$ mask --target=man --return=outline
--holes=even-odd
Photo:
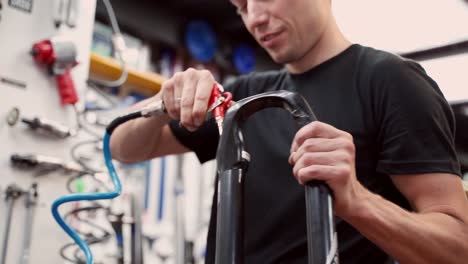
[[[462,189],[459,167],[453,145],[454,123],[451,111],[436,83],[429,78],[418,64],[385,52],[351,43],[342,35],[332,15],[330,0],[232,0],[248,30],[277,63],[286,65],[283,71],[252,74],[241,78],[227,88],[233,92],[235,101],[265,91],[285,89],[300,93],[310,104],[320,122],[314,122],[296,131],[291,117],[280,109],[268,109],[251,116],[243,129],[246,148],[253,157],[245,181],[245,263],[306,263],[307,257],[303,183],[313,179],[323,181],[333,190],[341,263],[385,263],[389,256],[401,263],[466,263],[468,256],[468,203]],[[150,119],[135,120],[118,128],[112,138],[111,147],[114,157],[122,161],[134,162],[168,154],[195,151],[202,162],[214,158],[217,142],[217,130],[212,120],[204,122],[209,97],[214,81],[209,72],[190,69],[165,82],[160,94],[135,106],[137,108],[151,101],[163,99],[169,115]],[[214,252],[216,203],[214,203],[208,242],[207,263],[213,263]]]

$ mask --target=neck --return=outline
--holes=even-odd
[[[331,20],[321,37],[318,40],[302,57],[295,61],[290,63],[286,64],[286,68],[290,73],[297,74],[305,72],[311,69],[325,61],[337,55],[343,51],[351,45],[351,44],[344,36],[339,29],[334,19],[332,17]]]

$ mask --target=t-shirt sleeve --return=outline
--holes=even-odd
[[[372,80],[377,88],[375,91],[376,95],[375,106],[379,124],[378,139],[380,149],[377,165],[377,171],[390,175],[428,173],[449,173],[461,175],[460,168],[455,149],[454,141],[455,123],[453,113],[438,86],[425,72],[423,68],[415,62],[398,58],[392,58],[379,63],[376,67]]]
[[[191,132],[184,128],[179,125],[179,120],[172,120],[169,124],[169,126],[177,140],[186,147],[192,150],[197,156],[200,162],[203,163],[210,160],[215,158],[219,139],[219,136],[216,124],[213,119],[208,119],[202,126],[201,125],[197,131]]]

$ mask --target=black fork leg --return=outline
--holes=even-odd
[[[243,123],[254,113],[266,108],[283,108],[291,114],[299,127],[305,126],[316,119],[310,107],[303,97],[298,94],[287,91],[276,91],[257,95],[240,100],[228,110],[225,116],[223,128],[224,132],[220,139],[217,154],[218,173],[219,177],[216,248],[216,264],[243,264],[243,229],[242,223],[243,219],[242,198],[242,178],[246,168],[246,162],[241,128]],[[336,233],[334,225],[331,193],[327,185],[322,182],[315,181],[307,183],[305,188],[308,244],[309,264],[338,264]]]

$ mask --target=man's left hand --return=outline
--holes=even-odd
[[[291,147],[291,154],[289,158],[289,162],[293,167],[293,173],[296,179],[302,184],[312,180],[318,180],[324,182],[333,190],[335,214],[342,217],[352,212],[353,203],[356,202],[359,197],[363,197],[367,190],[359,183],[356,177],[355,162],[355,147],[352,135],[327,124],[321,122],[315,121],[301,128],[296,134]]]

